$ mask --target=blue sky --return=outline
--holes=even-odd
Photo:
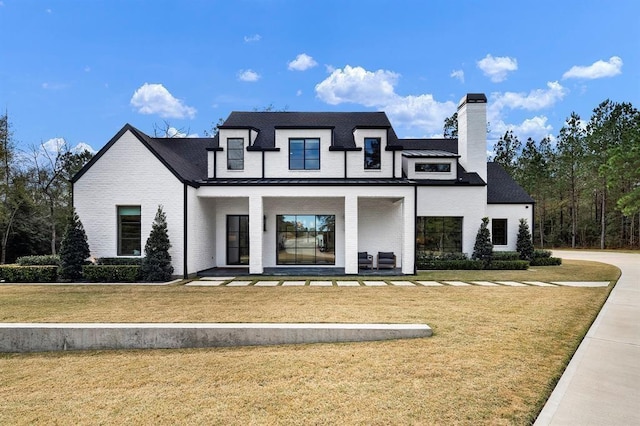
[[[466,93],[486,92],[492,141],[511,128],[523,140],[557,134],[572,110],[588,121],[593,109],[605,99],[630,102],[640,108],[640,3],[636,0],[596,1],[334,1],[268,0],[242,1],[0,0],[0,107],[7,110],[20,148],[64,138],[71,147],[83,142],[98,150],[127,122],[153,136],[154,125],[163,127],[165,122],[186,133],[200,136],[232,111],[261,109],[269,105],[290,111],[385,111],[400,137],[433,137],[441,134],[443,119],[455,112],[458,101]]]

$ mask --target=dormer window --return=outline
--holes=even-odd
[[[244,170],[244,138],[229,138],[227,141],[227,170]]]
[[[320,170],[320,139],[316,138],[293,138],[289,140],[289,170]]]
[[[381,138],[364,138],[364,168],[368,170],[377,170],[381,168]]]
[[[451,172],[451,163],[415,163],[415,172],[443,173],[447,173]]]

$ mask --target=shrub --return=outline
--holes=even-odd
[[[58,266],[30,266],[8,265],[0,265],[0,278],[7,282],[54,282],[57,280]]]
[[[529,262],[522,260],[494,260],[487,266],[485,266],[485,269],[492,270],[527,270],[529,266]]]
[[[550,258],[552,253],[551,251],[547,250],[534,250],[532,259],[549,258]]]
[[[482,261],[476,260],[442,260],[436,261],[432,263],[429,269],[446,270],[478,270],[482,269],[483,265]]]
[[[168,235],[167,229],[166,216],[161,206],[159,206],[153,223],[150,235],[145,245],[145,257],[142,262],[141,269],[142,277],[147,281],[166,281],[170,280],[173,272],[169,250],[171,246]]]
[[[17,264],[21,266],[47,266],[45,265],[54,266],[60,266],[60,257],[56,255],[33,255],[31,256],[25,256],[19,257],[16,261]]]
[[[66,230],[61,243],[60,257],[61,261],[61,275],[65,278],[73,280],[82,278],[82,267],[86,260],[90,255],[86,234],[82,224],[75,210],[71,216]]]
[[[562,260],[561,258],[551,257],[540,257],[538,258],[533,258],[530,263],[531,266],[558,266],[562,264]]]
[[[140,265],[86,265],[82,267],[82,272],[86,280],[93,282],[136,282],[140,277]]]
[[[496,261],[520,260],[520,255],[518,252],[510,251],[494,251],[493,254],[493,260]]]
[[[490,232],[488,228],[489,218],[487,217],[483,217],[481,225],[476,236],[472,258],[474,260],[481,260],[485,267],[489,265],[492,259],[493,245],[491,241],[491,237]]]
[[[534,250],[531,234],[526,219],[521,218],[519,221],[519,230],[517,236],[516,250],[519,252],[521,260],[531,260],[533,256]]]
[[[103,257],[96,260],[96,265],[135,265],[140,266],[142,262],[142,257]]]

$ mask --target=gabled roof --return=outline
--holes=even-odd
[[[535,202],[531,197],[504,169],[499,163],[493,162],[487,162],[487,202],[490,204],[532,204]]]
[[[212,138],[152,138],[129,124],[127,124],[71,179],[74,184],[99,158],[129,130],[142,144],[148,148],[155,157],[167,167],[181,182],[196,185],[195,182],[207,174],[207,160],[206,149],[215,145]]]
[[[250,128],[259,131],[253,146],[257,148],[269,149],[275,147],[275,129],[287,128],[310,129],[333,129],[333,134],[332,148],[356,148],[353,132],[357,128],[387,129],[387,145],[393,147],[399,145],[397,136],[384,112],[241,112],[233,111],[220,128]]]

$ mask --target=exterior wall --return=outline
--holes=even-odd
[[[170,250],[175,275],[183,275],[183,185],[131,132],[127,132],[112,145],[74,185],[74,205],[86,231],[92,257],[117,257],[117,206],[136,205],[141,206],[141,251],[144,252],[144,245],[149,235],[158,205],[162,205],[167,218],[168,232],[172,246]]]
[[[356,129],[354,132],[355,143],[357,147],[362,148],[362,151],[355,151],[347,152],[347,165],[349,178],[389,178],[393,177],[393,151],[384,151],[387,144],[387,129]],[[381,169],[367,170],[364,167],[364,138],[380,138],[381,142]],[[395,176],[400,178],[400,175]]]
[[[522,218],[526,219],[531,231],[532,231],[531,227],[533,222],[533,209],[532,205],[526,204],[489,204],[487,207],[487,216],[491,219],[507,219],[507,245],[494,246],[494,251],[515,251],[519,226],[519,220]]]
[[[403,219],[403,207],[402,203],[395,199],[363,198],[359,198],[358,209],[358,251],[366,251],[374,257],[374,267],[376,260],[376,256],[379,251],[393,251],[396,255],[396,262],[398,266],[402,265],[404,236],[402,227]],[[409,237],[413,240],[413,235]]]
[[[220,129],[219,134],[219,143],[223,150],[215,153],[216,157],[216,178],[258,178],[262,177],[262,153],[254,151],[247,151],[246,148],[255,137],[255,132],[248,129]],[[240,138],[244,139],[244,170],[227,170],[227,140],[230,138]]]
[[[205,243],[215,245],[215,267],[221,267],[230,266],[227,264],[226,241],[226,219],[227,215],[249,215],[249,198],[234,196],[215,198],[215,210],[212,216],[209,216],[208,221],[214,220],[215,228],[215,239]],[[207,198],[201,198],[203,201]]]
[[[458,152],[461,156],[459,160],[460,164],[464,167],[467,172],[476,172],[486,183],[487,179],[487,143],[486,136],[487,128],[486,103],[468,103],[465,96],[461,101],[457,111],[458,117],[458,141],[459,147]]]
[[[402,157],[403,171],[409,179],[424,179],[447,180],[452,180],[457,179],[457,160],[454,158],[436,158],[432,157],[418,158],[414,158]],[[451,171],[449,172],[415,172],[415,163],[440,163],[449,164]]]
[[[487,207],[486,200],[487,194],[485,186],[463,187],[444,187],[424,186],[418,187],[417,208],[417,216],[440,216],[463,217],[463,252],[469,255],[473,254],[473,247],[475,242],[475,238],[483,217],[487,216]]]
[[[216,203],[216,199],[202,199],[197,197],[197,189],[188,186],[188,272],[193,273],[215,266],[216,254],[216,230],[215,225]]]
[[[344,154],[341,152],[333,152],[328,150],[331,145],[332,129],[276,129],[275,139],[276,147],[281,149],[277,152],[269,152],[265,153],[265,177],[272,178],[311,178],[344,177]],[[320,170],[289,170],[289,138],[316,138],[320,139]]]

